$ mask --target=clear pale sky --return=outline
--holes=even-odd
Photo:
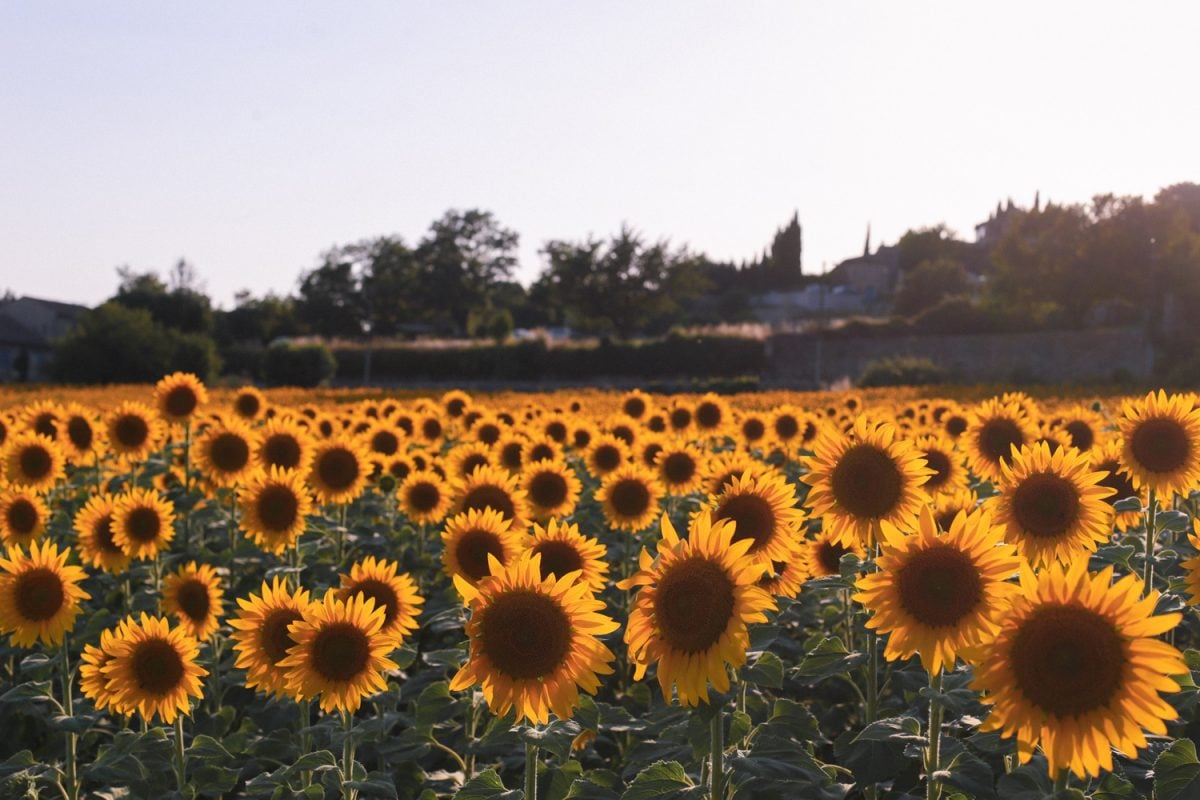
[[[1099,192],[1151,195],[1165,184],[1200,179],[1200,3],[1046,3],[597,2],[22,2],[0,3],[0,290],[95,304],[116,289],[115,266],[165,270],[182,255],[195,264],[217,303],[228,305],[236,289],[290,291],[323,250],[335,244],[393,232],[413,241],[448,207],[486,207],[521,234],[522,279],[536,275],[543,240],[608,234],[627,221],[652,238],[666,237],[723,259],[754,256],[796,208],[803,224],[805,270],[816,271],[860,250],[868,220],[877,240],[893,241],[907,228],[945,221],[967,237],[1000,198],[1083,201]]]

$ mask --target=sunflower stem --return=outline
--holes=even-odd
[[[710,723],[710,757],[711,761],[710,774],[711,800],[722,800],[724,793],[723,781],[724,777],[723,757],[724,753],[724,730],[723,709],[718,707]]]
[[[340,569],[345,556],[345,545],[347,512],[347,506],[342,504],[340,510],[340,523],[337,532],[337,563]]]
[[[156,551],[153,562],[153,569],[154,589],[156,597],[157,610],[160,615],[162,612],[161,578],[161,553]]]
[[[1060,793],[1066,791],[1069,787],[1070,769],[1061,769],[1055,778],[1053,784],[1053,793],[1056,797]]]
[[[190,463],[191,430],[190,418],[184,422],[185,433],[184,440],[184,494],[187,504],[184,513],[184,535],[185,553],[190,556],[192,551],[192,528],[190,522],[192,506],[190,499],[190,480],[191,474]]]
[[[66,738],[65,765],[66,797],[70,800],[77,800],[79,793],[76,758],[77,736],[74,732],[68,732]],[[69,652],[69,640],[65,635],[61,646],[62,690],[64,715],[73,718],[73,703],[72,680]]]
[[[1155,492],[1152,488],[1149,492],[1146,514],[1146,528],[1145,557],[1143,571],[1143,598],[1152,591],[1154,575],[1154,551],[1156,535],[1157,500]]]
[[[527,741],[525,747],[524,800],[536,800],[537,796],[537,769],[538,747]]]
[[[175,768],[178,790],[182,796],[186,787],[186,754],[184,746],[183,715],[179,714],[175,719],[174,729],[175,741]]]
[[[300,758],[304,758],[311,750],[311,735],[309,731],[311,716],[311,704],[309,699],[305,698],[298,702],[300,728],[299,732],[300,740]],[[306,789],[311,781],[311,772],[306,771],[301,774],[301,783]]]
[[[940,784],[934,777],[940,766],[941,733],[943,713],[943,708],[940,698],[942,690],[943,674],[940,668],[936,673],[930,675],[930,687],[931,693],[929,707],[928,733],[929,743],[926,770],[927,789],[926,794],[927,800],[936,800],[940,795]]]
[[[355,746],[352,732],[353,726],[353,714],[347,710],[342,712],[345,735],[343,747],[342,788],[342,797],[346,800],[355,800],[358,791],[348,785],[353,779]]]

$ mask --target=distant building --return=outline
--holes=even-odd
[[[870,305],[894,293],[899,281],[899,247],[894,245],[881,245],[872,253],[870,239],[870,227],[868,226],[862,255],[844,260],[836,265],[830,272],[828,279],[833,285],[848,287],[855,292],[862,295],[866,304]]]
[[[35,382],[47,379],[47,368],[53,342],[68,333],[78,322],[87,307],[79,305],[28,297],[0,299],[0,382],[25,381]]]
[[[863,294],[847,286],[831,286],[815,282],[800,289],[789,291],[772,291],[754,296],[751,300],[751,313],[758,322],[769,324],[780,324],[820,316],[840,316],[861,314],[867,312],[867,302]]]

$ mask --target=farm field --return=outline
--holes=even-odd
[[[212,389],[179,372],[154,385],[0,391],[0,794],[3,798],[519,798],[599,800],[666,798],[1198,798],[1200,531],[1200,407],[1194,394],[1034,396],[1001,388],[946,397],[915,390],[669,396],[599,390],[498,394]]]

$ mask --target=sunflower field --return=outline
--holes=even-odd
[[[915,391],[652,396],[639,391],[477,395],[207,388],[193,376],[176,372],[152,386],[0,392],[0,798],[444,798],[524,800],[691,798],[1153,798],[1200,798],[1200,648],[1200,508],[1200,400],[1189,394],[1129,397],[931,396]]]

